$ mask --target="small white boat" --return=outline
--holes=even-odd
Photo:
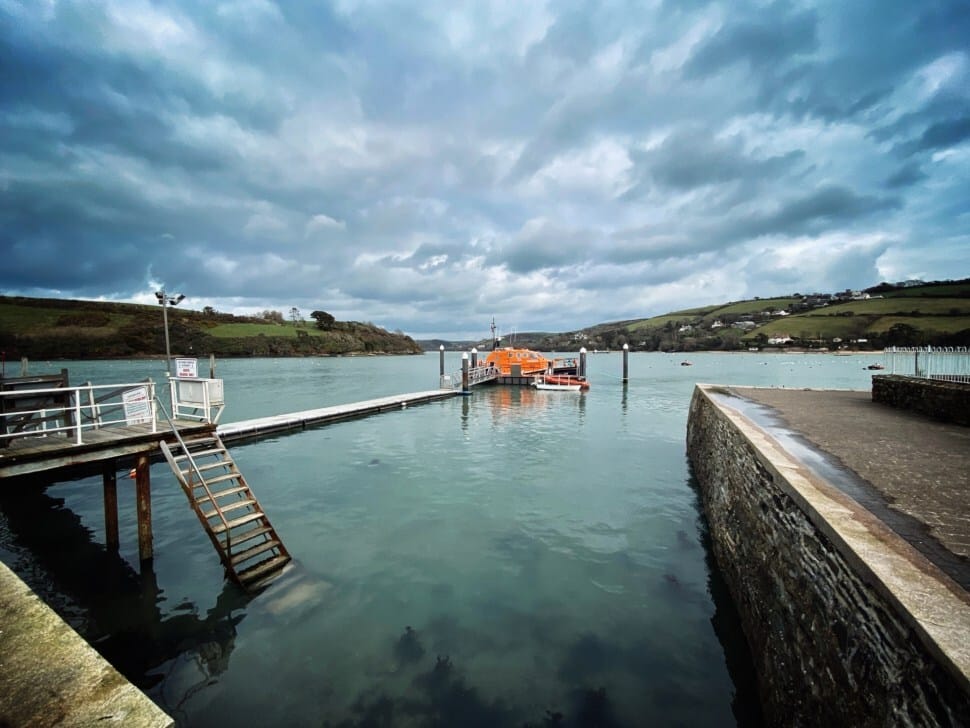
[[[577,392],[581,391],[582,387],[581,383],[568,383],[548,382],[542,377],[536,377],[532,385],[537,389],[551,391],[573,391]]]

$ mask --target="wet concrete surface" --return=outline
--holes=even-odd
[[[732,386],[723,390],[761,406],[745,412],[802,462],[841,489],[904,538],[966,590],[970,589],[970,428],[949,424],[873,402],[868,391],[771,389]]]

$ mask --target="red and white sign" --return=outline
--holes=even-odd
[[[176,376],[179,378],[197,378],[197,364],[198,360],[194,358],[178,358],[175,360],[176,366]]]

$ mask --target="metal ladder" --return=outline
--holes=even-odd
[[[183,439],[163,408],[175,434],[178,445],[160,442],[162,451],[188,498],[192,507],[213,544],[229,576],[247,590],[259,589],[274,579],[292,559],[220,437],[214,433]]]

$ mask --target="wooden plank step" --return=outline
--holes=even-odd
[[[225,474],[206,479],[206,484],[210,486],[217,483],[241,478],[242,474],[238,471]]]
[[[249,560],[258,555],[281,545],[280,541],[274,539],[270,539],[240,552],[231,555],[231,561],[234,567],[244,562]]]
[[[242,533],[234,533],[232,541],[233,548],[237,547],[241,544],[263,535],[271,533],[273,529],[268,525],[261,525]],[[224,545],[224,541],[220,538],[220,542]]]
[[[256,511],[245,515],[233,520],[228,521],[228,529],[232,529],[245,524],[264,518],[264,514],[260,511]],[[220,523],[210,526],[213,533],[218,534],[224,533],[227,529],[226,525],[220,522]]]
[[[265,560],[254,566],[237,573],[237,578],[245,585],[256,581],[270,573],[280,570],[291,560],[289,556],[282,556],[282,555]]]
[[[222,447],[215,448],[198,451],[190,451],[193,458],[199,458],[227,452],[226,448]],[[176,463],[183,462],[189,458],[185,453],[174,456],[174,459]]]
[[[223,460],[210,463],[200,464],[202,465],[197,464],[196,467],[198,471],[203,473],[210,470],[217,468],[230,466],[232,462]],[[180,471],[185,477],[195,473],[196,468],[189,468]]]
[[[247,491],[249,490],[247,486],[239,486],[212,493],[210,500],[210,495],[204,495],[195,499],[197,504],[202,504],[211,500],[234,494]]]
[[[216,509],[202,512],[204,517],[208,519],[218,516],[220,512],[224,515],[229,512],[250,506],[256,505],[256,499],[240,499],[224,505],[223,505]]]

